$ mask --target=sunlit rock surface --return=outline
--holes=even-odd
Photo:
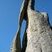
[[[52,52],[52,30],[50,24],[49,24],[48,14],[46,12],[38,12],[36,10],[32,10],[34,5],[34,0],[25,0],[25,4],[24,5],[22,5],[21,14],[20,14],[20,21],[18,21],[22,23],[23,20],[24,19],[24,17],[28,17],[28,19],[26,19],[26,22],[28,20],[28,27],[25,33],[24,33],[24,37],[23,37],[23,45],[22,45],[22,49],[20,44],[21,42],[20,42],[20,33],[19,33],[20,31],[17,34],[15,37],[13,41],[13,44],[12,44],[13,46],[12,46],[12,52]],[[24,13],[26,13],[24,14]],[[27,14],[25,15],[25,14]],[[21,26],[20,27],[21,28]],[[32,5],[33,4],[33,5]],[[27,10],[27,11],[26,10]],[[26,16],[27,15],[27,16]],[[26,42],[27,41],[27,42]],[[26,45],[27,44],[27,45]],[[22,50],[22,51],[21,51]]]
[[[50,27],[49,21],[48,20],[48,16],[46,12],[40,12],[34,11],[30,9],[27,10],[28,16],[28,22],[27,35],[27,44],[26,51],[24,52],[52,52],[52,31]]]

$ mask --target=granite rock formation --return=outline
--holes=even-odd
[[[13,46],[14,45],[13,47],[15,47],[12,49],[17,51],[11,51],[14,52],[52,52],[52,30],[51,26],[49,22],[49,18],[47,13],[45,12],[39,12],[34,9],[34,2],[36,1],[32,0],[24,0],[20,13],[19,18],[20,16],[19,21],[19,26],[20,24],[19,29],[19,30],[17,34],[15,39],[14,40]],[[25,29],[23,40],[22,47],[21,49],[20,40],[20,32],[21,26],[23,19],[25,19],[27,23],[26,28],[25,27],[26,31]]]

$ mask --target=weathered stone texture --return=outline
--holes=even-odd
[[[27,34],[27,38],[28,42],[27,43],[27,47],[25,52],[52,52],[52,31],[48,23],[48,18],[47,13],[43,12],[40,12],[34,11],[30,9],[27,10],[28,16],[28,21],[29,21],[28,25]]]
[[[13,44],[13,45],[12,49],[13,47],[12,52],[52,52],[52,30],[49,23],[48,16],[46,12],[38,12],[31,9],[35,9],[34,8],[33,6],[34,6],[33,2],[34,3],[33,1],[35,0],[26,0],[22,3],[25,5],[22,5],[22,8],[20,14],[20,22],[19,20],[20,25],[20,29],[21,29],[21,25],[24,18],[27,22],[28,20],[28,28],[27,28],[26,27],[23,40],[23,44],[21,49],[20,40],[20,33],[17,33],[16,37],[15,38]],[[27,17],[27,18],[26,19],[26,17]],[[20,32],[20,31],[19,30],[19,32]],[[27,41],[27,42],[26,43],[26,41]],[[33,4],[33,5],[32,5],[32,4]],[[27,31],[26,30],[27,29]]]

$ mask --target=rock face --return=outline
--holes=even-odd
[[[13,40],[13,42],[12,42],[12,48],[11,48],[11,52],[24,52],[25,51],[26,45],[27,44],[25,40],[28,39],[26,38],[28,36],[26,35],[26,29],[24,34],[24,38],[23,38],[23,48],[21,48],[21,42],[20,42],[20,31],[21,31],[21,25],[22,25],[23,20],[26,20],[26,22],[29,21],[27,20],[27,6],[28,6],[28,2],[29,0],[27,1],[27,0],[23,0],[22,6],[20,10],[20,14],[19,14],[19,29]],[[27,27],[26,27],[27,28]],[[25,44],[26,43],[26,44]],[[25,45],[24,45],[25,44]]]
[[[27,35],[27,44],[26,51],[24,52],[52,52],[52,28],[51,30],[50,26],[48,19],[48,16],[46,12],[38,12],[34,10],[32,10],[31,4],[32,6],[31,2],[34,0],[30,0],[28,5],[27,12],[28,18],[28,22]]]
[[[30,9],[27,10],[28,16],[28,23],[27,36],[27,41],[28,39],[27,44],[26,51],[24,52],[52,52],[52,31],[50,27],[48,22],[48,18],[47,13],[43,12],[40,12],[34,11]]]
[[[52,30],[49,23],[48,14],[45,12],[38,12],[32,9],[34,9],[34,0],[26,0],[23,2],[24,6],[22,5],[23,6],[20,13],[20,17],[19,26],[20,24],[19,30],[14,39],[13,42],[12,52],[52,52]],[[23,39],[23,44],[21,49],[20,40],[20,33],[21,25],[24,18],[26,20],[28,24],[25,31]],[[24,4],[24,2],[25,2],[25,3]],[[27,18],[26,19],[26,17],[27,17]]]

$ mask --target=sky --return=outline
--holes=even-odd
[[[23,0],[0,0],[0,52],[10,52],[10,48],[12,43],[12,41],[17,31],[19,24],[18,25],[19,19],[18,21],[19,16],[20,8]],[[35,9],[39,11],[43,11],[48,13],[49,17],[50,24],[52,24],[52,5],[51,7],[52,3],[52,0],[36,0],[35,5]],[[24,37],[22,36],[25,28],[26,22],[24,21],[23,21],[22,26],[21,30],[22,28],[21,35],[20,37]]]

